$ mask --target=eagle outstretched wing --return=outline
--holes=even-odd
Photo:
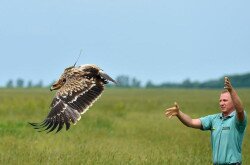
[[[39,123],[30,123],[35,129],[39,129],[39,132],[48,130],[47,134],[57,128],[57,132],[61,130],[65,123],[67,131],[70,127],[71,123],[75,124],[81,119],[81,114],[85,113],[88,109],[101,95],[104,89],[104,84],[106,84],[107,80],[100,76],[84,76],[80,74],[73,74],[68,77],[65,83],[57,92],[55,97],[54,97],[50,106],[51,110],[46,118],[43,122]]]

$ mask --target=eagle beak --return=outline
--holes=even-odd
[[[117,82],[109,76],[109,75],[102,71],[99,72],[102,77],[116,84],[117,84]]]
[[[56,83],[55,83],[50,87],[50,91],[56,90],[62,87],[61,86],[57,81]]]

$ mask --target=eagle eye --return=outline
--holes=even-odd
[[[63,83],[67,82],[66,81],[65,77],[63,80]]]

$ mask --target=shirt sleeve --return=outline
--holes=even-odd
[[[239,121],[237,115],[235,115],[236,127],[239,131],[243,132],[245,130],[247,123],[247,115],[245,110],[244,113],[244,120],[243,121]]]
[[[201,130],[205,130],[203,131],[208,130],[212,130],[212,119],[216,116],[212,115],[207,115],[209,116],[202,117],[200,118],[201,124],[202,125]]]

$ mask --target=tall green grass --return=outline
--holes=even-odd
[[[122,164],[129,164],[134,165],[141,164],[145,165],[160,164],[171,164],[175,165],[182,164],[188,165],[199,164],[212,164],[212,160],[210,140],[210,132],[205,132],[185,127],[176,118],[168,119],[164,116],[165,109],[173,105],[174,101],[178,102],[183,112],[187,113],[192,117],[196,118],[210,114],[219,112],[218,102],[220,90],[188,90],[166,89],[106,89],[101,97],[80,120],[76,125],[72,125],[69,131],[63,130],[57,134],[53,133],[48,134],[36,132],[27,122],[36,122],[41,121],[46,117],[49,110],[49,106],[54,94],[44,89],[25,89],[13,90],[1,89],[0,96],[0,164],[81,164],[85,165],[102,164],[113,165]],[[250,128],[248,127],[243,143],[243,164],[250,164]],[[250,89],[242,89],[238,91],[246,109],[250,111]]]

